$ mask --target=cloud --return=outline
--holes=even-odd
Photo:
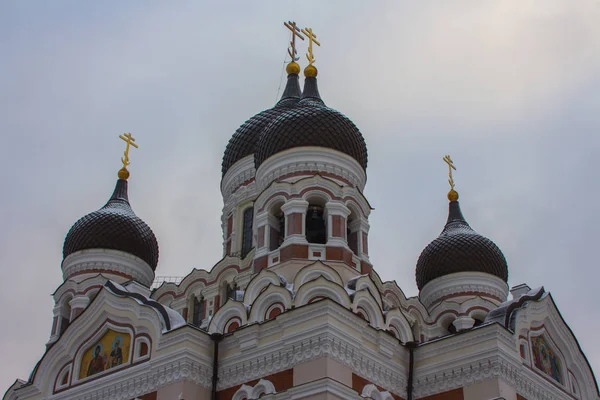
[[[323,45],[316,51],[320,90],[327,104],[347,114],[362,129],[370,152],[366,195],[375,208],[371,218],[370,251],[375,267],[384,280],[396,280],[408,295],[417,295],[413,270],[420,251],[441,232],[446,216],[446,178],[441,156],[450,152],[458,167],[456,179],[464,215],[475,229],[496,241],[509,260],[510,284],[545,285],[551,292],[595,369],[600,369],[600,354],[593,334],[600,325],[595,319],[594,283],[598,278],[594,255],[598,216],[595,203],[599,195],[596,162],[600,153],[598,110],[600,106],[600,31],[598,2],[516,0],[500,2],[381,2],[377,7],[359,1],[231,4],[136,2],[71,3],[17,3],[0,5],[0,46],[4,62],[0,66],[0,174],[4,187],[0,202],[0,266],[6,277],[0,296],[1,304],[10,306],[11,321],[4,330],[1,352],[12,364],[0,366],[0,387],[8,387],[15,377],[26,378],[42,353],[50,331],[53,304],[49,295],[61,281],[61,244],[72,222],[103,205],[112,191],[123,145],[115,138],[123,131],[133,132],[141,146],[132,155],[130,197],[135,211],[155,230],[161,249],[159,275],[186,275],[193,267],[209,269],[221,258],[220,157],[230,136],[251,115],[274,104],[280,85],[287,39],[280,21],[294,18],[313,27]]]

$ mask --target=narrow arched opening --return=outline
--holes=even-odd
[[[252,250],[253,246],[253,228],[254,208],[250,207],[244,211],[243,215],[242,238],[241,258],[244,259],[248,253]]]
[[[357,223],[359,219],[357,213],[350,207],[351,212],[347,219],[346,228],[346,236],[348,245],[351,251],[356,255],[358,255],[358,230]]]
[[[274,205],[269,211],[269,250],[271,251],[275,250],[280,247],[283,242],[285,238],[285,216],[281,208],[283,201]]]
[[[206,303],[202,295],[195,297],[194,295],[193,312],[192,324],[199,327],[203,324],[202,323],[205,318],[206,310]]]
[[[325,200],[316,197],[308,199],[309,204],[306,215],[305,220],[306,238],[309,243],[322,244],[326,244],[327,240],[327,228],[325,208]]]

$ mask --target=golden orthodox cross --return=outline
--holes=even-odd
[[[123,164],[123,168],[126,169],[126,168],[130,163],[129,158],[129,154],[130,146],[133,146],[134,148],[138,148],[138,146],[135,142],[135,140],[131,134],[130,133],[126,133],[124,134],[119,136],[119,138],[126,142],[126,148],[124,153],[124,157],[120,158]]]
[[[447,155],[443,157],[443,160],[448,164],[449,172],[449,179],[448,181],[452,190],[454,190],[454,186],[455,186],[453,179],[452,172],[452,170],[456,170],[456,168],[453,163],[449,155]]]
[[[300,31],[303,33],[308,37],[309,42],[308,51],[307,55],[306,55],[309,62],[309,65],[311,65],[317,60],[314,58],[313,51],[313,46],[312,48],[313,43],[319,46],[320,46],[320,42],[316,40],[317,37],[313,32],[311,28],[305,28]]]
[[[295,42],[296,37],[301,38],[299,39],[304,40],[304,37],[300,34],[300,30],[297,26],[295,22],[291,21],[287,21],[289,22],[284,22],[284,26],[290,30],[292,34],[290,45],[288,49],[288,53],[292,59],[292,63],[298,60],[296,47]]]

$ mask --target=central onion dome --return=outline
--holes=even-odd
[[[262,111],[248,120],[238,128],[226,146],[222,163],[222,175],[224,176],[233,165],[245,157],[254,154],[255,167],[257,168],[267,159],[273,155],[285,150],[298,147],[309,147],[313,146],[329,148],[346,154],[353,158],[366,170],[367,164],[367,150],[365,141],[359,130],[347,116],[325,105],[319,94],[316,80],[317,70],[313,65],[305,69],[305,77],[304,92],[300,91],[298,75],[300,69],[297,63],[293,62],[287,66],[288,77],[287,84],[281,99],[273,108]]]
[[[247,156],[254,154],[257,143],[262,132],[267,125],[278,116],[288,110],[299,102],[301,94],[298,75],[299,68],[295,69],[288,67],[288,75],[286,87],[280,100],[273,108],[265,110],[257,114],[248,120],[238,128],[228,143],[225,150],[222,163],[222,173],[223,177],[234,164]]]
[[[471,228],[462,215],[458,201],[454,200],[449,203],[449,214],[447,222],[441,234],[424,249],[418,260],[416,270],[416,279],[419,290],[434,279],[454,273],[463,272],[481,272],[493,275],[506,282],[508,278],[508,269],[506,260],[503,254],[496,244],[489,239],[477,233]]]
[[[102,208],[87,215],[77,221],[72,227],[66,236],[63,248],[63,259],[79,250],[94,249],[109,249],[122,251],[138,257],[147,263],[154,271],[157,267],[159,252],[158,244],[155,236],[150,227],[134,213],[129,203],[127,190],[128,182],[124,179],[119,179],[112,195],[108,202]]]
[[[363,137],[359,130],[350,119],[341,113],[326,106],[320,97],[317,85],[316,70],[313,66],[314,74],[312,77],[307,67],[304,89],[301,100],[293,107],[274,118],[262,133],[259,139],[255,156],[255,164],[257,168],[270,157],[282,151],[293,148],[314,146],[329,148],[346,154],[355,159],[365,171],[367,166],[367,148]]]

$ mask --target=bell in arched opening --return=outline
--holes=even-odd
[[[309,205],[306,216],[306,238],[309,243],[325,244],[327,240],[327,236],[326,225],[324,215],[324,208],[320,206],[316,205]]]

